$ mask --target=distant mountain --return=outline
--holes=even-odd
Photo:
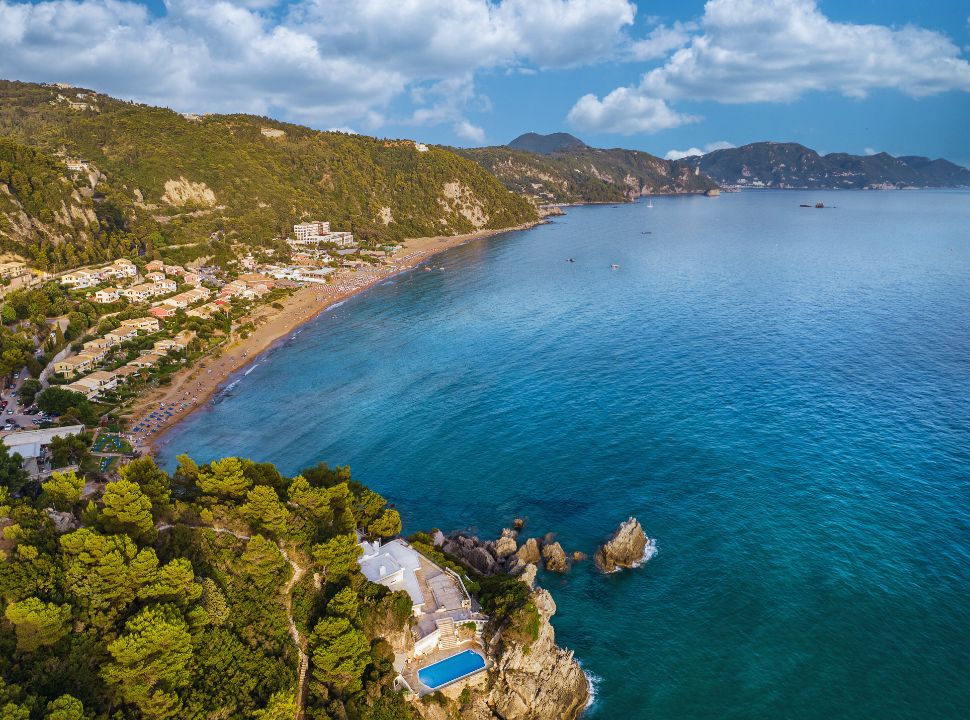
[[[894,157],[885,153],[861,156],[842,153],[833,153],[823,156],[811,149],[796,143],[757,142],[740,147],[714,151],[702,156],[689,157],[683,160],[723,185],[743,187],[860,189],[886,189],[908,187],[949,187],[970,186],[970,171],[943,159],[932,160],[928,158],[915,156]]]
[[[562,132],[544,136],[527,132],[508,145],[460,150],[460,154],[477,162],[494,175],[512,191],[527,196],[540,203],[621,202],[643,195],[661,193],[699,193],[718,187],[715,182],[685,162],[665,160],[641,151],[621,149],[599,149],[590,147],[574,136]]]
[[[547,155],[558,152],[586,148],[586,144],[571,134],[561,132],[544,135],[530,132],[521,135],[510,142],[507,147],[517,150],[539,154]]]

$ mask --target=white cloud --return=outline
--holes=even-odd
[[[716,150],[733,148],[737,147],[732,143],[723,140],[709,143],[705,145],[703,150],[697,147],[693,147],[687,150],[680,150],[672,149],[665,154],[664,158],[668,160],[678,160],[687,157],[700,156]]]
[[[480,144],[484,143],[486,138],[485,131],[480,127],[473,124],[467,120],[462,119],[454,124],[453,129],[456,135],[461,138],[476,143]]]
[[[243,111],[278,115],[323,127],[352,124],[371,130],[385,122],[393,102],[403,100],[414,123],[456,123],[462,121],[462,101],[480,107],[485,101],[474,92],[474,74],[484,69],[516,67],[550,68],[586,64],[614,55],[627,41],[626,31],[635,18],[635,6],[628,0],[436,0],[300,0],[285,6],[277,0],[167,0],[165,14],[157,18],[135,0],[0,0],[0,76],[25,80],[70,82],[127,98],[196,112]],[[461,100],[449,100],[440,92],[449,83],[460,90]]]
[[[880,151],[870,147],[865,147],[863,153],[868,156],[875,155]]]
[[[669,151],[664,155],[664,159],[671,160],[679,160],[688,157],[702,156],[705,152],[698,147],[693,147],[686,150],[679,150],[673,149]]]
[[[630,45],[629,52],[631,59],[641,61],[664,57],[672,51],[687,44],[691,38],[690,32],[697,29],[694,23],[683,23],[677,22],[671,27],[660,25],[653,29],[645,39],[633,41]]]
[[[698,121],[698,117],[677,112],[671,109],[664,100],[645,96],[632,89],[621,87],[611,92],[601,100],[591,93],[580,98],[568,114],[568,122],[577,129],[596,132],[628,134],[641,133],[651,133]]]
[[[628,106],[640,99],[647,101],[707,100],[724,103],[789,102],[813,91],[833,91],[860,99],[876,89],[894,89],[917,98],[951,90],[970,91],[970,63],[961,57],[961,51],[945,34],[909,25],[896,29],[881,25],[834,22],[823,15],[814,0],[708,0],[697,31],[659,67],[645,73],[638,85],[612,91],[602,102],[621,90]],[[627,132],[641,132],[636,123],[601,117],[602,127],[628,127]],[[585,96],[578,101],[570,116],[599,102],[595,97]]]

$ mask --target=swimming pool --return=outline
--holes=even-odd
[[[486,664],[484,658],[479,654],[471,650],[467,650],[423,668],[418,671],[418,677],[421,683],[432,689],[437,689],[485,668]]]

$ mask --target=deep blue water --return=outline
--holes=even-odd
[[[233,453],[274,462],[290,473],[318,461],[352,465],[355,476],[399,504],[407,528],[468,528],[493,537],[516,516],[528,517],[527,533],[556,532],[566,549],[590,552],[622,519],[635,514],[658,543],[659,554],[641,569],[603,577],[584,563],[565,576],[542,576],[560,606],[555,622],[560,643],[571,648],[599,681],[592,718],[960,719],[970,717],[970,196],[956,192],[765,192],[658,199],[646,204],[573,208],[552,224],[463,246],[433,259],[434,272],[409,272],[331,311],[266,356],[230,390],[170,433],[161,453],[167,462],[186,450],[200,462]],[[835,209],[800,209],[819,198]]]

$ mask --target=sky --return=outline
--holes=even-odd
[[[501,0],[0,0],[0,78],[39,82],[67,82],[118,97],[189,112],[249,112],[315,127],[461,146],[504,144],[523,132],[571,132],[592,146],[636,148],[669,158],[763,140],[800,142],[821,152],[920,154],[970,165],[970,2],[956,0]]]

